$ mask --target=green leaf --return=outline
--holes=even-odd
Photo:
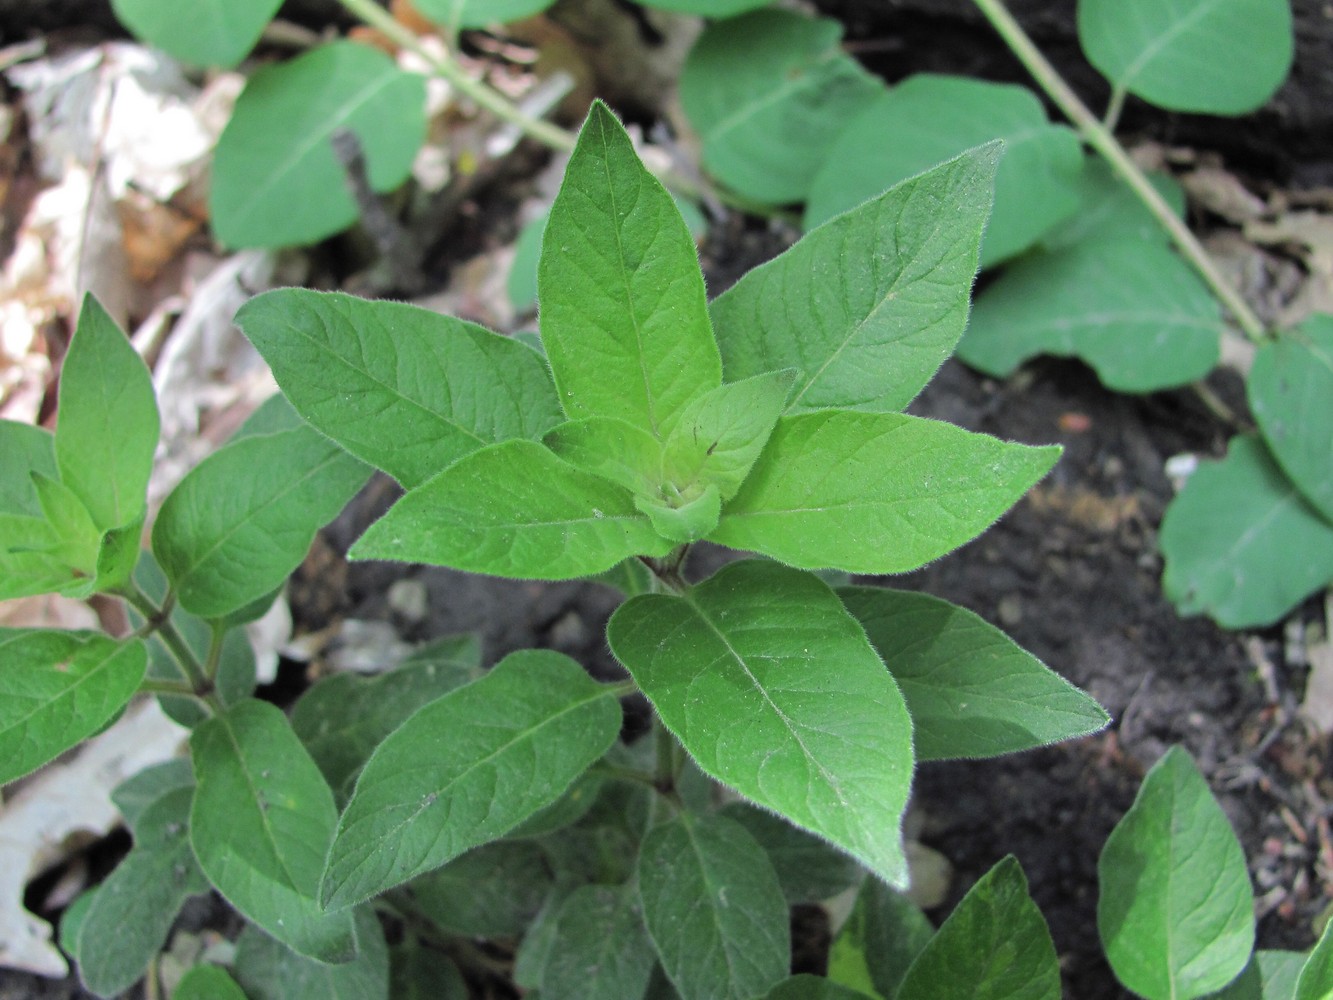
[[[555,917],[554,939],[541,976],[541,994],[550,998],[577,997],[581,1000],[638,1000],[644,996],[655,962],[652,946],[644,929],[638,909],[638,896],[629,886],[590,885],[577,889],[565,899]]]
[[[609,417],[590,417],[561,423],[545,435],[542,442],[558,456],[577,468],[600,477],[640,495],[654,495],[663,483],[662,445],[652,434],[621,419]]]
[[[101,534],[85,504],[70,488],[58,480],[48,479],[37,473],[31,477],[46,521],[58,541],[49,554],[79,574],[88,577],[95,577]]]
[[[1326,922],[1319,940],[1302,969],[1296,989],[1295,1000],[1330,1000],[1333,996],[1333,922]]]
[[[164,501],[152,533],[153,552],[173,585],[183,608],[203,618],[218,618],[237,610],[278,587],[305,557],[316,530],[335,517],[366,481],[371,470],[315,430],[305,427],[288,431],[250,436],[229,443],[193,468]]]
[[[1009,855],[976,883],[912,963],[894,1000],[954,1000],[963,996],[973,1000],[1058,1000],[1062,996],[1057,955],[1044,919],[1028,893],[1027,882],[1017,861]]]
[[[1098,732],[1110,719],[1092,698],[1081,692],[976,614],[943,600],[923,594],[872,587],[846,587],[836,591],[846,607],[865,629],[867,636],[899,686],[913,720],[915,749],[918,759],[981,758],[1019,751]]]
[[[1076,133],[1063,126],[1050,124],[1040,100],[1025,87],[959,77],[920,74],[898,84],[868,106],[843,131],[814,182],[804,217],[809,229],[893,185],[973,147],[1001,138],[1006,143],[995,179],[995,208],[986,230],[980,261],[990,267],[1026,249],[1056,224],[1073,214],[1079,203],[1077,181],[1084,159]]]
[[[181,979],[172,995],[172,1000],[246,1000],[245,994],[227,972],[220,966],[208,964],[200,964],[189,969]]]
[[[281,0],[201,0],[186,5],[164,0],[112,0],[112,7],[119,21],[142,41],[169,54],[180,61],[202,67],[233,68],[250,52],[281,4]]]
[[[1298,952],[1280,951],[1255,951],[1242,974],[1223,990],[1210,996],[1209,1000],[1297,1000],[1297,985],[1306,956]]]
[[[1221,115],[1242,115],[1264,105],[1283,82],[1291,66],[1294,46],[1291,9],[1288,0],[1171,0],[1079,0],[1078,28],[1081,45],[1090,62],[1120,91],[1127,91],[1168,110]]]
[[[1040,249],[1014,264],[978,297],[967,332],[958,347],[958,357],[970,366],[997,377],[1008,376],[1027,358],[1042,354],[1078,357],[1088,363],[1107,387],[1124,392],[1147,392],[1188,384],[1206,375],[1217,364],[1224,325],[1216,300],[1196,273],[1167,246],[1131,236],[1106,239],[1098,238],[1048,251]]]
[[[724,18],[765,6],[771,0],[646,0],[644,6],[665,10],[702,15],[711,18]]]
[[[550,7],[554,0],[414,0],[413,7],[426,17],[454,31],[466,28],[482,28],[511,22],[534,15]]]
[[[45,429],[10,420],[0,420],[0,514],[19,515],[39,517],[42,513],[37,492],[32,480],[32,474],[36,473],[50,479],[58,478],[53,435]]]
[[[867,1000],[867,994],[840,985],[827,979],[808,974],[801,974],[787,978],[765,995],[764,1000]]]
[[[134,825],[134,847],[98,888],[79,928],[77,949],[80,977],[89,990],[101,996],[116,996],[137,982],[166,942],[175,918],[188,896],[208,892],[209,885],[194,858],[190,844],[188,823],[194,788],[174,788],[142,811]]]
[[[670,195],[640,162],[623,127],[602,102],[595,102],[581,131],[545,231],[539,273],[541,335],[565,412],[572,418],[595,416],[618,417],[660,437],[670,430],[684,405],[721,383],[721,363],[713,337],[695,244]]]
[[[470,1000],[471,994],[466,983],[454,962],[437,950],[420,945],[410,937],[406,941],[390,949],[390,980],[388,996],[395,1000]]]
[[[62,542],[52,525],[43,518],[0,513],[0,600],[52,592],[85,598],[91,591],[88,572],[68,566],[58,555]]]
[[[656,535],[647,517],[636,510],[629,492],[567,463],[543,446],[526,440],[509,440],[470,454],[406,495],[351,548],[350,558],[423,562],[473,572],[528,579],[564,579],[600,573],[632,555],[663,556],[671,546]]]
[[[558,798],[613,742],[620,728],[620,710],[609,689],[595,682],[571,659],[551,651],[527,650],[509,655],[484,677],[424,706],[377,748],[361,773],[330,852],[321,892],[326,907],[346,907],[441,865],[465,851],[499,837]]]
[[[1158,542],[1165,560],[1163,590],[1182,615],[1207,613],[1226,628],[1247,628],[1274,623],[1310,594],[1333,582],[1333,526],[1316,512],[1277,467],[1260,440],[1240,436],[1232,440],[1224,461],[1203,463],[1165,512]]]
[[[1170,243],[1170,234],[1146,206],[1138,194],[1124,182],[1102,158],[1094,157],[1087,161],[1076,183],[1080,204],[1076,213],[1044,236],[1041,242],[1043,248],[1053,250],[1072,246],[1090,240],[1133,238],[1165,245]],[[1147,178],[1179,219],[1184,217],[1186,201],[1182,186],[1171,174],[1149,173]]]
[[[652,592],[654,585],[654,577],[640,559],[632,558],[623,561],[605,571],[590,578],[590,582],[599,583],[617,591],[625,597],[632,597],[640,594]]]
[[[147,487],[159,434],[159,418],[149,370],[126,337],[93,296],[85,296],[75,333],[61,368],[55,453],[61,481],[81,499],[99,529],[119,528],[139,518],[145,509]]]
[[[983,227],[988,216],[999,151],[993,146],[971,151],[917,177],[905,180],[865,203],[813,230],[779,257],[750,271],[710,305],[727,379],[737,380],[792,366],[803,371],[789,407],[794,413],[832,407],[887,412],[901,410],[916,396],[952,351],[964,329]]]
[[[111,799],[128,825],[134,829],[147,808],[173,791],[184,788],[194,789],[193,771],[189,759],[176,758],[143,769],[120,783],[111,793]]]
[[[598,773],[590,771],[580,776],[565,794],[553,804],[540,811],[521,823],[507,835],[511,838],[523,838],[542,837],[550,833],[561,830],[579,821],[593,806],[602,787],[603,777]]]
[[[904,894],[892,889],[875,879],[866,879],[858,893],[854,909],[832,944],[829,963],[829,977],[881,997],[892,998],[911,965],[934,937],[935,929],[919,908]]]
[[[760,844],[776,872],[783,894],[789,904],[815,903],[831,898],[855,884],[864,874],[860,866],[846,855],[834,849],[827,842],[804,831],[778,816],[744,802],[732,802],[719,811],[721,815],[738,823]]]
[[[1333,524],[1333,420],[1329,420],[1329,400],[1333,399],[1333,315],[1316,315],[1294,331],[1286,332],[1260,346],[1246,384],[1250,405],[1274,458],[1312,506]]]
[[[747,1000],[768,990],[788,975],[791,959],[788,909],[775,872],[757,841],[740,825],[723,816],[682,814],[652,829],[642,844],[638,865],[638,881],[644,921],[669,978],[684,1000]]]
[[[682,108],[702,141],[703,166],[711,175],[746,198],[778,205],[803,201],[835,138],[849,120],[884,88],[840,47],[842,27],[836,20],[806,17],[786,10],[765,10],[710,24],[695,43],[682,69],[679,85]]]
[[[276,380],[301,416],[359,458],[387,472],[410,490],[459,458],[486,445],[510,438],[538,438],[562,417],[546,362],[525,345],[468,322],[403,303],[364,300],[339,293],[323,293],[300,289],[278,289],[253,298],[237,313],[236,322],[272,367]]]
[[[1109,836],[1099,860],[1098,928],[1108,960],[1120,983],[1148,1000],[1188,1000],[1225,987],[1244,969],[1254,941],[1253,895],[1243,851],[1223,812],[1187,752],[1174,746],[1148,771],[1134,803]]]
[[[330,789],[279,709],[265,702],[247,700],[196,726],[190,738],[197,788],[190,819],[190,836],[199,864],[214,886],[238,911],[298,953],[321,962],[349,962],[358,956],[351,913],[322,913],[315,895],[338,816]]]
[[[248,80],[218,141],[213,163],[210,210],[215,236],[229,247],[278,247],[313,243],[350,226],[359,216],[343,170],[334,156],[331,139],[336,130],[348,129],[358,137],[366,159],[368,180],[374,191],[389,192],[405,180],[425,134],[425,81],[420,75],[400,70],[388,56],[372,47],[352,42],[334,42],[320,46],[289,61],[260,69]]]
[[[883,574],[910,571],[946,553],[983,532],[1055,463],[1060,451],[1055,447],[1031,447],[971,433],[946,423],[906,415],[830,410],[782,418],[743,488],[723,510],[721,523],[708,539],[730,547],[757,551],[786,563],[808,569],[834,568],[859,573]]]
[[[827,586],[815,577],[774,563],[751,560],[731,564],[681,596],[643,594],[616,610],[607,628],[610,645],[670,729],[708,775],[850,853],[886,881],[904,885],[907,875],[899,828],[912,774],[911,725],[902,697],[861,630]]]
[[[24,629],[0,629],[0,785],[30,772],[100,730],[129,700],[145,675],[147,652],[140,639],[117,641],[101,635],[83,632]]]
[[[721,499],[716,485],[708,484],[698,496],[688,500],[681,498],[679,507],[643,498],[635,498],[635,507],[647,515],[659,536],[675,544],[687,544],[704,537],[714,530],[720,521]]]
[[[235,973],[249,1000],[388,1000],[389,965],[388,950],[380,923],[370,906],[355,910],[355,932],[360,951],[354,961],[333,965],[323,963],[297,953],[253,926],[248,926],[238,940],[235,959]]]
[[[538,914],[554,884],[554,878],[544,851],[534,842],[497,841],[472,850],[436,870],[413,880],[409,887],[422,913],[441,928],[470,937],[520,937]]]

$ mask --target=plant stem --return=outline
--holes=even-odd
[[[199,697],[206,697],[211,690],[212,686],[196,657],[170,620],[170,616],[174,603],[174,595],[169,593],[162,606],[158,606],[131,581],[119,594],[145,619],[145,626],[138,631],[144,634],[156,633],[173,657],[192,689],[191,693]]]
[[[1217,269],[1198,241],[1156,190],[1109,130],[1087,107],[1030,39],[1005,6],[1003,0],[974,0],[976,5],[1050,98],[1076,127],[1083,138],[1132,189],[1170,235],[1177,248],[1192,264],[1248,338],[1258,343],[1268,335],[1263,323]]]
[[[516,126],[526,134],[558,151],[570,151],[574,148],[575,136],[552,123],[527,115],[502,94],[483,82],[472,77],[449,55],[432,52],[420,43],[418,37],[373,0],[339,0],[343,7],[366,24],[378,30],[395,44],[414,53],[426,61],[433,71],[460,92],[502,120]]]
[[[198,696],[193,688],[185,682],[166,679],[147,678],[140,683],[137,690],[141,693],[158,694],[197,698]]]

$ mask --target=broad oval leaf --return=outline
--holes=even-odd
[[[644,996],[655,964],[653,950],[640,916],[637,895],[630,886],[586,885],[575,890],[563,901],[555,915],[550,946],[541,974],[541,995],[552,997],[577,997],[581,1000],[639,1000]]]
[[[465,851],[499,837],[558,798],[615,741],[622,715],[609,689],[593,681],[579,665],[558,652],[527,649],[508,656],[484,677],[426,705],[381,743],[362,770],[331,849],[320,894],[329,908],[349,906],[441,865]]]
[[[1158,541],[1164,559],[1163,590],[1182,615],[1207,613],[1226,628],[1244,628],[1271,624],[1310,594],[1333,582],[1333,526],[1316,512],[1277,467],[1262,442],[1252,437],[1233,438],[1224,461],[1203,463],[1166,509]]]
[[[112,0],[112,7],[117,17],[137,38],[183,62],[202,67],[232,68],[250,52],[281,4],[281,0],[195,0],[189,3],[178,3],[171,0]]]
[[[554,0],[414,0],[414,8],[427,18],[454,31],[469,28],[484,28],[506,23],[532,16],[550,7]]]
[[[968,432],[946,423],[904,415],[828,410],[782,418],[741,491],[723,510],[720,524],[708,539],[728,546],[760,552],[786,563],[808,569],[835,568],[857,573],[878,574],[905,572],[941,556],[983,532],[1053,465],[1060,453],[1057,447],[1030,447]]]
[[[353,961],[332,965],[303,956],[253,926],[246,927],[237,942],[234,966],[235,973],[249,1000],[400,1000],[389,994],[389,956],[383,930],[372,907],[361,907],[354,914],[359,953]]]
[[[82,632],[29,629],[0,629],[0,785],[30,772],[95,733],[126,705],[144,677],[148,653],[141,639],[118,641],[102,635]]]
[[[1127,91],[1158,106],[1175,111],[1239,116],[1259,108],[1276,92],[1290,70],[1294,49],[1292,18],[1289,0],[1079,0],[1077,15],[1080,42],[1090,62],[1120,91]]]
[[[952,351],[964,331],[983,229],[990,209],[999,148],[992,146],[972,151],[905,181],[812,231],[779,257],[754,269],[712,303],[711,311],[727,379],[735,381],[793,366],[803,372],[787,405],[792,413],[832,407],[883,412],[902,410],[921,390]]]
[[[773,987],[789,973],[791,957],[788,907],[773,867],[757,841],[737,822],[716,814],[696,817],[684,812],[672,820],[652,828],[641,846],[637,872],[644,921],[668,976],[684,1000],[749,1000]]]
[[[1077,179],[1084,163],[1078,138],[1071,129],[1050,123],[1038,97],[1024,87],[965,78],[921,74],[892,88],[855,118],[843,132],[815,180],[806,209],[805,224],[810,228],[910,177],[976,146],[1001,138],[1006,143],[995,179],[995,206],[986,231],[980,259],[989,268],[1025,249],[1078,207]]]
[[[364,300],[340,293],[323,293],[300,289],[278,289],[253,298],[237,313],[236,323],[265,358],[288,399],[305,420],[356,456],[388,473],[410,490],[459,458],[486,445],[511,438],[538,438],[562,417],[546,362],[529,347],[474,324],[403,303]]]
[[[199,964],[190,968],[181,979],[172,995],[172,1000],[247,1000],[246,995],[232,977],[221,966],[209,964]]]
[[[1070,684],[998,630],[970,611],[929,595],[871,587],[846,587],[836,593],[860,624],[902,691],[913,721],[915,751],[919,760],[996,756],[1087,735],[1103,728],[1110,719],[1093,699]]]
[[[250,698],[197,726],[189,738],[197,786],[190,817],[190,836],[198,862],[211,883],[242,914],[297,953],[324,963],[344,963],[357,957],[358,945],[351,912],[322,913],[316,896],[326,856],[338,817],[330,789],[278,707]]]
[[[829,899],[851,887],[864,876],[864,870],[852,859],[823,840],[790,823],[778,815],[738,800],[725,806],[718,813],[740,824],[760,845],[773,867],[784,895],[790,904],[816,903]]]
[[[804,201],[815,175],[827,157],[830,145],[847,122],[884,88],[841,48],[842,25],[831,19],[806,17],[791,11],[770,9],[711,23],[695,43],[681,71],[679,86],[682,108],[702,141],[703,166],[719,181],[748,198],[770,205]]]
[[[815,576],[774,563],[750,560],[732,564],[681,596],[643,594],[616,610],[607,628],[610,645],[670,729],[707,774],[849,853],[891,884],[905,885],[907,873],[900,828],[913,770],[910,721],[900,693],[861,630],[827,586]]]
[[[347,128],[358,137],[366,159],[368,180],[375,191],[389,191],[405,180],[425,134],[425,82],[421,76],[400,70],[388,56],[364,44],[338,41],[318,47],[286,63],[260,69],[246,85],[216,146],[209,208],[217,239],[231,247],[279,247],[312,243],[350,226],[359,213],[330,142],[334,132]]]
[[[1246,965],[1255,938],[1254,902],[1245,855],[1225,815],[1186,751],[1173,746],[1147,774],[1134,803],[1109,836],[1098,863],[1100,892],[1097,911],[1098,928],[1108,960],[1120,982],[1147,1000],[1191,1000],[1230,984]]]

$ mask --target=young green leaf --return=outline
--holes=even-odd
[[[1246,628],[1274,623],[1302,599],[1333,581],[1333,526],[1316,512],[1277,467],[1262,442],[1254,438],[1233,438],[1224,461],[1202,464],[1165,512],[1158,542],[1165,561],[1162,589],[1182,614],[1208,613],[1226,628]]]
[[[714,530],[719,522],[721,507],[721,498],[716,485],[710,484],[699,495],[676,506],[640,497],[635,499],[635,507],[648,516],[657,534],[668,541],[677,544],[686,544],[704,537]]]
[[[918,906],[905,895],[874,879],[867,879],[862,885],[851,914],[832,943],[829,962],[829,977],[884,998],[892,998],[910,967],[934,936],[935,929]]]
[[[1056,462],[1058,447],[1031,447],[972,433],[946,423],[903,415],[830,410],[782,418],[742,489],[723,510],[720,525],[708,538],[726,546],[757,551],[786,563],[808,569],[836,568],[851,572],[879,574],[905,572],[941,556],[981,533],[1012,505]]]
[[[159,417],[149,371],[124,334],[92,295],[84,298],[76,330],[62,366],[54,447],[61,481],[83,502],[97,527],[104,530],[125,526],[145,511],[147,486],[159,434]]]
[[[1326,922],[1320,939],[1310,954],[1301,971],[1297,985],[1294,1000],[1333,1000],[1333,922]]]
[[[193,771],[189,759],[175,758],[143,769],[120,783],[111,793],[111,799],[131,829],[137,826],[139,819],[147,808],[173,791],[184,788],[194,789]]]
[[[509,440],[468,455],[399,500],[387,514],[367,530],[350,551],[351,558],[424,562],[472,572],[528,579],[565,579],[597,574],[634,555],[664,556],[671,544],[656,535],[648,518],[636,510],[630,493],[600,477],[574,467],[543,446],[526,440]]]
[[[640,162],[623,127],[604,104],[595,102],[583,127],[545,230],[539,273],[541,335],[565,412],[572,418],[596,416],[617,417],[660,437],[668,432],[687,403],[721,383],[721,363],[711,329],[695,244],[670,195]]]
[[[893,185],[973,147],[1001,138],[1006,143],[995,179],[995,209],[986,228],[981,265],[990,267],[1026,249],[1057,223],[1070,216],[1078,206],[1077,180],[1084,159],[1076,133],[1063,126],[1050,124],[1039,98],[1025,87],[959,77],[920,74],[902,82],[872,103],[844,129],[814,181],[804,217],[809,229]]]
[[[58,553],[64,542],[45,518],[0,513],[0,600],[45,593],[59,593],[83,598],[92,592],[88,571],[68,566]]]
[[[325,855],[333,837],[337,813],[328,785],[277,707],[251,698],[198,725],[189,738],[197,786],[190,818],[190,835],[196,857],[207,878],[236,909],[293,950],[321,963],[345,963],[357,957],[358,948],[351,912],[322,913],[316,898]]]
[[[562,418],[549,371],[540,356],[525,345],[464,321],[410,305],[300,289],[278,289],[253,298],[236,314],[236,323],[265,358],[288,399],[310,424],[359,458],[387,472],[410,490],[459,458],[486,445],[510,438],[538,438]]]
[[[359,212],[330,141],[336,131],[347,128],[358,137],[367,162],[368,180],[375,191],[390,191],[406,179],[425,134],[425,82],[421,75],[400,70],[388,56],[370,46],[349,42],[334,42],[319,46],[292,60],[260,69],[248,80],[219,139],[213,163],[210,210],[215,236],[229,247],[278,247],[311,243],[338,232],[355,222]]]
[[[1191,1000],[1230,984],[1244,968],[1254,942],[1253,896],[1243,850],[1216,800],[1186,751],[1174,746],[1148,772],[1133,805],[1109,836],[1099,860],[1098,928],[1108,960],[1121,984],[1148,1000]]]
[[[0,514],[19,515],[37,517],[42,515],[40,503],[32,478],[34,472],[52,480],[59,477],[55,454],[54,436],[46,429],[10,420],[0,420]]]
[[[200,0],[186,5],[164,0],[112,0],[112,7],[119,21],[142,41],[169,54],[176,59],[200,67],[233,68],[250,52],[281,4],[281,0]]]
[[[198,964],[189,969],[181,979],[172,995],[172,1000],[247,1000],[246,996],[234,979],[221,966],[209,964]]]
[[[854,885],[864,874],[863,869],[850,858],[824,841],[791,824],[776,814],[739,801],[724,806],[718,814],[739,824],[759,843],[773,867],[786,900],[789,904],[817,903],[830,898]]]
[[[747,1000],[768,990],[788,975],[791,959],[788,908],[776,875],[760,845],[739,824],[722,816],[682,814],[653,828],[643,842],[638,861],[638,881],[643,918],[667,974],[683,1000]]]
[[[1116,91],[1127,91],[1158,106],[1175,111],[1238,116],[1260,108],[1284,81],[1292,63],[1294,44],[1289,0],[1209,0],[1205,2],[1163,2],[1159,0],[1078,0],[1078,29],[1080,42],[1090,62],[1111,82]]]
[[[27,629],[0,629],[0,785],[26,774],[95,733],[128,703],[145,674],[148,653],[139,639],[117,641],[101,635],[82,632]]]
[[[637,495],[654,495],[663,484],[662,444],[649,432],[618,418],[606,417],[590,417],[561,423],[544,436],[543,443],[558,456],[577,468],[612,482]]]
[[[566,898],[555,916],[552,944],[541,977],[541,994],[550,997],[577,997],[581,1000],[639,1000],[644,996],[655,963],[653,950],[638,910],[638,896],[630,886],[589,885],[577,889]]]
[[[1307,956],[1299,952],[1279,951],[1255,951],[1243,972],[1224,989],[1214,994],[1210,994],[1208,1000],[1296,1000],[1298,981]]]
[[[670,729],[708,775],[850,853],[886,881],[901,885],[907,881],[900,826],[912,775],[911,726],[903,699],[861,630],[827,586],[812,575],[770,562],[751,560],[731,564],[682,596],[642,595],[619,607],[607,627],[610,645]]]
[[[547,650],[527,650],[509,655],[484,677],[421,708],[380,745],[362,770],[330,851],[320,894],[327,908],[346,907],[445,863],[466,850],[499,837],[558,798],[613,742],[620,726],[620,708],[609,692],[566,656]]]
[[[1008,638],[1005,634],[970,611],[929,595],[871,587],[846,587],[836,591],[850,613],[863,625],[870,641],[898,684],[913,720],[916,756],[921,760],[996,756],[1087,735],[1104,727],[1110,719],[1093,699],[1074,687]]]
[[[333,518],[365,483],[371,470],[316,431],[305,426],[289,431],[243,437],[224,446],[195,467],[165,499],[152,533],[153,550],[185,609],[204,618],[222,617],[279,587],[305,556],[317,529]]]
[[[542,908],[555,883],[555,876],[541,847],[530,841],[496,841],[471,850],[440,868],[413,880],[408,886],[421,912],[441,928],[470,937],[520,937]]]
[[[389,994],[389,957],[383,930],[372,908],[363,906],[353,913],[358,953],[353,961],[332,965],[320,962],[296,952],[253,926],[246,926],[237,943],[234,966],[235,974],[249,1000],[399,1000]]]
[[[868,1000],[867,994],[840,985],[827,979],[808,974],[801,974],[788,978],[764,995],[763,1000]]]
[[[789,403],[792,413],[832,407],[887,412],[901,410],[919,393],[956,345],[967,321],[969,292],[976,270],[982,233],[990,208],[999,149],[993,145],[972,151],[895,186],[812,231],[779,257],[754,269],[710,305],[727,379],[740,380],[793,365],[803,371]]]
[[[895,1000],[954,1000],[963,996],[973,1000],[1060,1000],[1061,988],[1058,959],[1045,920],[1028,893],[1027,882],[1017,860],[1010,856],[1001,861],[976,883],[911,964],[895,996]]]
[[[695,43],[682,69],[679,85],[682,108],[702,141],[703,166],[719,181],[748,198],[770,205],[802,202],[834,139],[849,120],[884,87],[840,47],[842,27],[836,20],[807,17],[791,11],[770,9],[709,24]]]
[[[1328,401],[1333,398],[1333,315],[1316,315],[1299,327],[1259,346],[1246,386],[1251,408],[1274,457],[1311,505],[1333,524],[1333,420],[1328,419]]]
[[[101,538],[101,534],[88,509],[78,495],[61,481],[47,478],[39,474],[33,474],[31,481],[37,493],[44,517],[58,541],[50,554],[66,566],[84,576],[91,578],[95,576]]]
[[[414,0],[414,6],[421,14],[452,31],[468,28],[483,28],[510,22],[534,15],[550,7],[554,0]]]

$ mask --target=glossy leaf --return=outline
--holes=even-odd
[[[97,732],[127,704],[144,676],[147,659],[146,649],[139,639],[118,641],[102,635],[82,632],[29,629],[0,629],[0,784],[28,773]]]
[[[776,873],[783,893],[789,904],[816,903],[830,898],[852,886],[864,875],[863,869],[853,860],[824,841],[791,824],[777,815],[744,802],[733,802],[718,812],[742,826],[762,847]]]
[[[1283,82],[1291,66],[1294,45],[1291,8],[1288,0],[1080,0],[1078,7],[1078,37],[1089,60],[1117,89],[1125,90],[1168,110],[1223,115],[1242,115],[1264,105]]]
[[[895,1000],[949,1000],[966,996],[972,1000],[1061,1000],[1061,985],[1058,959],[1045,920],[1028,893],[1027,882],[1017,861],[1011,855],[1000,862],[976,883],[926,945],[909,968],[895,996]]]
[[[974,613],[930,595],[872,587],[847,587],[836,591],[850,613],[859,621],[902,692],[913,720],[915,753],[920,760],[996,756],[1087,735],[1104,727],[1110,719],[1098,704]]]
[[[520,937],[541,909],[554,884],[554,877],[544,851],[531,841],[496,841],[471,850],[442,867],[413,880],[409,887],[420,911],[438,927],[470,937]]]
[[[265,702],[246,700],[195,727],[190,739],[197,787],[190,818],[190,834],[196,857],[211,883],[237,910],[293,950],[319,962],[348,963],[358,956],[351,913],[322,913],[316,893],[326,855],[338,817],[330,789],[279,709]]]
[[[366,159],[368,180],[375,191],[388,192],[405,180],[425,134],[425,81],[420,75],[400,70],[388,56],[370,46],[349,42],[323,44],[289,61],[260,69],[248,80],[218,141],[213,163],[210,210],[215,236],[229,247],[278,247],[311,243],[343,230],[357,220],[358,210],[330,141],[336,131],[347,128],[358,137]]]
[[[723,816],[682,814],[653,828],[643,842],[638,863],[638,883],[644,921],[669,978],[684,1000],[745,1000],[764,993],[788,975],[791,959],[788,907],[771,864],[755,839],[740,825]]]
[[[1186,751],[1174,746],[1148,771],[1134,804],[1110,834],[1099,860],[1098,928],[1109,963],[1122,984],[1148,1000],[1189,1000],[1225,987],[1243,970],[1253,945],[1255,928],[1252,892],[1244,853],[1226,817]]]
[[[842,26],[835,20],[807,17],[791,11],[770,9],[709,24],[693,46],[682,70],[679,86],[682,108],[702,141],[703,168],[724,184],[749,199],[772,205],[803,201],[838,132],[884,87],[840,47]]]
[[[614,697],[566,656],[546,650],[526,650],[510,655],[481,679],[437,699],[414,714],[377,748],[361,773],[353,795],[340,820],[320,891],[326,907],[346,907],[441,865],[465,851],[499,837],[536,812],[554,802],[586,768],[606,751],[619,731],[622,716]]]
[[[934,936],[935,929],[917,905],[905,895],[874,879],[866,879],[857,895],[855,907],[832,943],[829,962],[829,977],[884,998],[892,998],[912,964]]]
[[[381,559],[429,563],[477,573],[529,579],[564,579],[598,574],[632,555],[664,555],[671,545],[657,536],[647,517],[636,510],[628,491],[567,463],[541,444],[513,439],[473,452],[402,498],[383,518],[371,526],[349,552],[353,559]]]
[[[172,1000],[247,1000],[246,996],[234,979],[220,966],[208,964],[200,964],[189,969],[181,979],[172,995]]]
[[[913,764],[910,723],[901,695],[860,629],[827,586],[812,575],[770,562],[746,561],[731,564],[681,596],[643,594],[618,608],[607,627],[610,645],[670,729],[708,775],[847,851],[890,883],[903,884],[907,877],[899,827],[909,788]]]
[[[1301,971],[1296,989],[1295,1000],[1330,1000],[1333,996],[1333,924],[1326,922],[1322,933]]]
[[[388,994],[389,970],[388,950],[380,923],[370,906],[355,911],[355,930],[359,951],[354,961],[332,965],[313,960],[294,951],[253,926],[246,927],[237,943],[234,967],[236,976],[249,1000],[398,1000]]]
[[[52,480],[58,478],[53,434],[45,429],[10,420],[0,420],[0,514],[40,517],[42,512],[37,492],[32,480],[33,472]]]
[[[1298,328],[1260,345],[1246,384],[1250,405],[1272,454],[1309,503],[1333,525],[1333,427],[1329,401],[1333,399],[1333,316],[1317,315]]]
[[[541,995],[556,998],[577,996],[581,1000],[638,1000],[643,997],[655,963],[653,950],[638,910],[638,897],[629,886],[589,885],[575,890],[564,901],[556,915],[552,943],[541,977]]]
[[[539,276],[541,335],[565,412],[572,418],[598,416],[620,418],[657,436],[667,433],[686,404],[721,383],[721,366],[709,319],[695,244],[671,197],[639,160],[624,129],[603,103],[595,102],[584,125],[545,230]]]
[[[1207,613],[1226,628],[1246,628],[1274,623],[1304,598],[1333,581],[1333,526],[1316,512],[1277,467],[1264,446],[1257,438],[1233,438],[1224,461],[1203,463],[1166,510],[1158,541],[1165,561],[1162,589],[1182,614]]]
[[[249,53],[280,6],[282,0],[198,0],[187,5],[161,0],[112,0],[112,7],[119,21],[142,41],[169,54],[175,59],[201,67],[233,68]]]
[[[459,458],[486,445],[510,438],[538,438],[562,418],[547,366],[538,354],[520,343],[465,321],[410,305],[300,289],[278,289],[253,298],[237,313],[236,322],[265,358],[288,399],[309,423],[358,457],[390,474],[410,490]]]
[[[900,411],[918,394],[953,350],[967,322],[970,287],[976,272],[981,236],[990,208],[999,150],[993,146],[971,151],[921,175],[902,182],[857,207],[810,232],[778,258],[752,270],[712,303],[711,310],[727,378],[734,381],[789,367],[803,371],[788,405],[791,413],[833,407],[881,412]]]
[[[537,14],[550,6],[555,0],[415,0],[414,8],[426,17],[454,31],[466,28],[483,28],[511,22]]]
[[[731,547],[756,551],[789,564],[809,569],[833,568],[860,573],[894,573],[912,570],[960,546],[985,530],[1051,468],[1060,453],[1056,447],[1035,448],[965,431],[950,424],[904,415],[831,410],[781,418],[752,472],[734,499],[723,509],[721,523],[708,539]]]
[[[920,74],[892,88],[855,117],[835,143],[813,185],[805,215],[806,227],[813,227],[893,185],[973,147],[1001,138],[1006,143],[995,179],[995,208],[986,230],[980,261],[989,268],[1027,248],[1056,224],[1071,215],[1078,206],[1077,180],[1084,161],[1076,133],[1063,126],[1050,124],[1039,98],[1025,87],[966,78]]]

